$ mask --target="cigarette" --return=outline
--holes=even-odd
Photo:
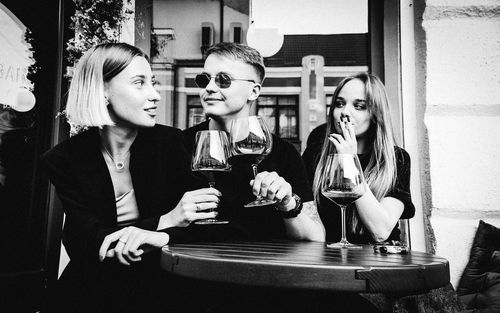
[[[350,117],[348,116],[342,116],[341,118],[341,122],[348,123],[346,122],[350,122]]]

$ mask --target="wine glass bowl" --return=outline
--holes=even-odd
[[[322,195],[334,203],[338,205],[341,209],[342,238],[339,242],[327,245],[328,247],[339,248],[352,248],[360,246],[349,243],[346,237],[346,212],[347,206],[362,196],[366,189],[366,185],[362,169],[357,155],[353,154],[335,154],[327,156],[324,173],[322,173],[320,186]]]
[[[238,118],[233,120],[230,128],[231,156],[234,160],[243,162],[251,165],[254,177],[258,174],[257,166],[266,156],[270,154],[272,147],[272,135],[264,120],[260,117],[256,116],[248,116],[250,117]],[[246,207],[251,207],[262,206],[276,203],[276,200],[265,199],[259,194],[256,200],[244,205]]]
[[[208,181],[210,187],[215,188],[215,172],[227,172],[231,170],[231,166],[228,161],[230,156],[229,143],[226,133],[224,131],[212,130],[205,130],[196,132],[195,145],[192,156],[191,167],[192,171],[201,173]],[[199,224],[224,224],[229,222],[214,218],[209,219],[199,220],[194,223]]]

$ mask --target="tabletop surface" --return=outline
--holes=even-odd
[[[449,283],[449,265],[446,259],[422,252],[412,251],[405,255],[399,254],[383,254],[375,253],[372,246],[367,245],[359,249],[349,249],[327,248],[324,243],[312,242],[269,241],[271,242],[238,242],[183,244],[165,246],[162,250],[161,265],[163,269],[172,273],[188,277],[208,280],[257,286],[313,289],[322,290],[375,293],[379,292],[409,294],[418,293],[441,287]]]

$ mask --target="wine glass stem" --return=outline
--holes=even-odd
[[[257,167],[257,164],[252,164],[252,168],[254,176],[254,180],[257,175],[258,173]],[[261,200],[262,198],[261,194],[259,193],[257,196],[257,200]]]
[[[342,243],[347,242],[346,235],[346,206],[344,205],[340,205],[341,211],[341,218],[342,236],[341,241]]]
[[[210,188],[214,188],[215,186],[215,181],[209,181],[209,186]],[[207,211],[212,212],[215,210],[212,208],[211,208]]]

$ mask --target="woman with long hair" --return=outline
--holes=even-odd
[[[320,183],[325,172],[325,166],[328,155],[336,153],[357,154],[363,169],[367,185],[366,192],[348,208],[347,238],[349,242],[356,243],[382,242],[388,240],[401,240],[397,221],[401,218],[411,218],[414,214],[415,209],[410,197],[410,157],[405,150],[395,145],[388,100],[384,85],[375,75],[363,72],[345,78],[337,87],[333,95],[322,147],[306,153],[314,155],[312,164],[308,164],[308,173],[313,185],[313,190],[319,213],[326,229],[326,241],[338,241],[341,231],[339,211],[331,207],[336,205],[321,195]]]

